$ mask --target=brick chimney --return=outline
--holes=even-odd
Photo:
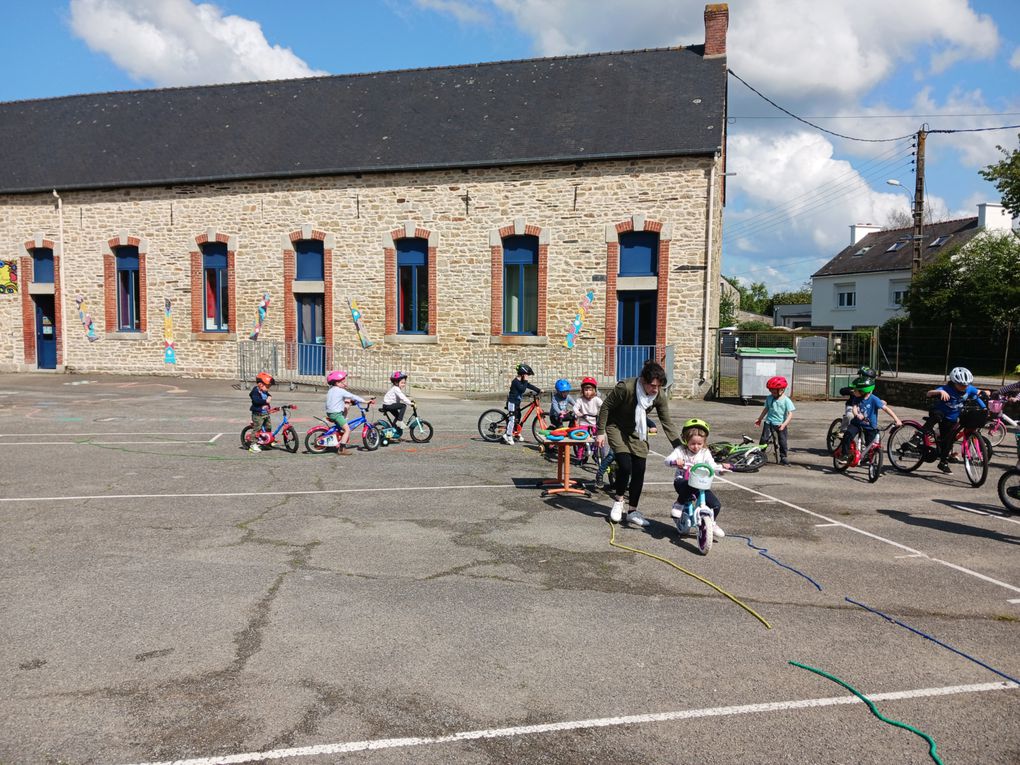
[[[704,13],[705,34],[704,57],[726,56],[726,39],[728,24],[728,5],[724,3],[706,5]]]

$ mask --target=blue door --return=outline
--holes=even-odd
[[[325,343],[323,317],[323,294],[306,293],[296,295],[297,311],[298,371],[300,375],[323,375],[325,371]]]
[[[37,364],[39,369],[56,369],[57,355],[54,296],[50,295],[37,295],[33,298],[35,302]]]
[[[657,293],[654,289],[640,291],[622,291],[617,294],[618,308],[616,363],[617,380],[639,375],[645,361],[656,356],[656,335]]]

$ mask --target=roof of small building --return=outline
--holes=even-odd
[[[874,231],[843,250],[811,276],[818,277],[889,271],[911,270],[913,255],[913,227]],[[922,232],[921,263],[922,267],[950,248],[967,243],[980,231],[977,217],[971,217],[924,225]],[[900,246],[892,250],[895,244]]]
[[[704,58],[702,46],[671,48],[300,79],[106,93],[0,103],[0,191],[8,193],[286,177],[711,154],[724,142],[727,74],[725,56]]]

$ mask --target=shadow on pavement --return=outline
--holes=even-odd
[[[906,524],[930,529],[938,531],[987,539],[1020,546],[1020,537],[953,521],[935,519],[912,515],[906,512],[883,509],[876,511],[888,517]]]

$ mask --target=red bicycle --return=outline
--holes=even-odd
[[[868,479],[870,483],[876,482],[880,476],[883,459],[881,439],[881,434],[889,430],[891,424],[879,430],[866,446],[864,442],[865,435],[863,430],[859,430],[850,443],[846,454],[843,454],[841,448],[837,445],[832,451],[833,468],[839,472],[845,472],[850,468],[866,464],[868,473]]]

